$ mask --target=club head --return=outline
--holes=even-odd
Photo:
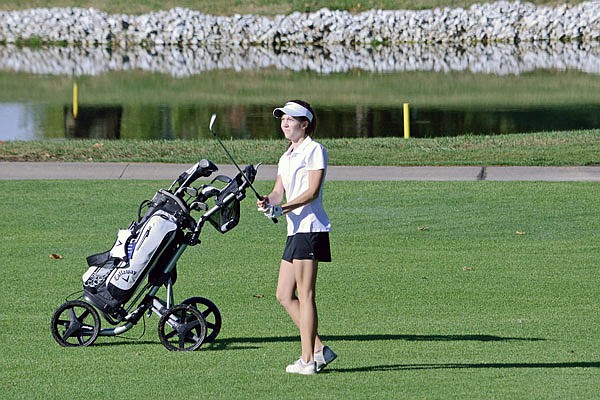
[[[217,117],[216,113],[213,113],[210,120],[209,127],[210,131],[214,133],[213,127]]]

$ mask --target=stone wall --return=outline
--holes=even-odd
[[[347,12],[324,9],[308,14],[295,13],[270,17],[250,15],[215,16],[180,8],[140,15],[109,14],[93,9],[70,8],[34,9],[15,11],[0,11],[0,43],[16,43],[22,40],[38,40],[42,42],[62,42],[72,44],[107,44],[120,47],[135,45],[166,45],[197,46],[209,44],[220,44],[240,46],[258,45],[277,46],[308,44],[342,45],[384,43],[390,44],[409,43],[461,43],[465,44],[494,42],[511,43],[538,41],[600,41],[600,1],[590,1],[575,5],[539,6],[529,3],[499,1],[494,3],[479,4],[466,8],[441,8],[417,11],[403,10],[375,10],[354,14]]]

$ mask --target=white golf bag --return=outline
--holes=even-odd
[[[122,312],[122,306],[130,300],[145,277],[149,276],[149,280],[154,284],[161,284],[171,277],[174,284],[176,277],[175,268],[167,275],[163,274],[160,266],[165,263],[160,260],[169,260],[173,254],[176,236],[189,215],[181,206],[177,198],[168,192],[161,190],[154,197],[147,212],[139,222],[133,222],[128,229],[122,229],[118,231],[117,238],[112,248],[106,252],[89,256],[87,260],[89,267],[82,277],[85,295],[101,310],[109,315],[118,318]]]

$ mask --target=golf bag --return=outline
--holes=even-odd
[[[176,269],[166,274],[161,270],[172,257],[181,238],[176,240],[177,235],[181,235],[182,227],[194,228],[194,221],[189,215],[187,206],[176,196],[166,190],[159,190],[151,201],[145,201],[140,205],[137,222],[133,222],[128,229],[119,230],[113,247],[108,251],[87,257],[88,269],[83,276],[84,295],[99,309],[110,316],[117,318],[122,317],[124,312],[122,306],[130,300],[147,275],[151,284],[160,285],[170,278],[173,284],[176,279]],[[141,211],[144,206],[149,207],[142,217]]]
[[[240,203],[246,196],[248,186],[260,197],[252,185],[257,172],[253,165],[246,166],[243,171],[236,165],[239,173],[233,178],[223,175],[216,176],[209,184],[193,185],[198,179],[210,176],[219,169],[208,159],[203,159],[178,176],[168,189],[160,189],[151,200],[145,200],[139,206],[137,218],[128,228],[119,230],[115,241],[110,250],[87,257],[87,269],[83,276],[83,294],[76,299],[69,299],[56,309],[51,320],[51,332],[54,339],[62,346],[89,346],[100,336],[118,336],[128,331],[147,315],[158,314],[158,334],[161,342],[168,350],[191,351],[198,349],[204,342],[213,342],[219,333],[221,325],[221,315],[216,305],[206,298],[198,296],[190,297],[176,304],[173,289],[177,277],[176,270],[177,262],[188,247],[200,244],[200,233],[207,222],[224,235],[239,224],[240,212]],[[114,327],[102,329],[99,312]],[[164,286],[167,296],[162,299],[157,295]],[[211,121],[211,129],[214,122],[214,115]]]

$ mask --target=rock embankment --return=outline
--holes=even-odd
[[[355,14],[325,9],[306,14],[296,13],[271,17],[252,15],[214,16],[187,9],[179,8],[140,15],[110,14],[94,9],[72,8],[42,8],[14,11],[0,11],[0,42],[9,43],[32,40],[44,42],[89,45],[101,44],[122,47],[133,45],[165,45],[198,46],[209,44],[281,46],[302,44],[347,45],[383,43],[390,44],[413,43],[513,43],[537,41],[600,41],[600,1],[591,1],[574,5],[540,6],[529,3],[499,1],[494,3],[477,4],[467,8],[438,8],[430,10],[373,10]]]

